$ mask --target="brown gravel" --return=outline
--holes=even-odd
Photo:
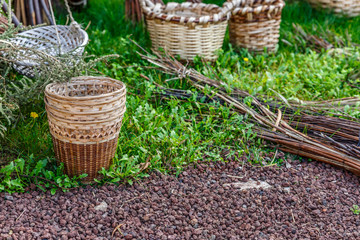
[[[34,192],[9,196],[3,193],[0,194],[0,239],[209,239],[360,239],[360,215],[356,215],[349,209],[355,204],[360,205],[359,178],[348,172],[315,162],[292,162],[290,167],[266,167],[262,168],[245,166],[238,162],[201,164],[195,169],[190,167],[177,178],[154,173],[148,178],[131,186],[105,186],[98,188],[89,186],[66,193],[58,193],[52,197],[49,193]],[[272,186],[268,189],[253,189],[244,191],[234,187],[223,187],[224,184],[239,182],[244,183],[252,180],[260,182],[264,181]]]

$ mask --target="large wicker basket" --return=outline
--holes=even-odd
[[[338,15],[342,15],[350,17],[355,17],[360,15],[360,0],[308,0],[308,1],[313,7],[318,8],[327,9]]]
[[[251,52],[262,53],[266,47],[268,52],[274,52],[277,50],[279,38],[279,31],[280,27],[282,10],[285,5],[284,0],[259,0],[255,1],[251,0],[232,0],[232,16],[229,23],[229,28],[230,42],[237,47],[247,48]]]
[[[57,159],[64,164],[66,174],[70,176],[77,176],[85,173],[89,175],[84,181],[91,181],[98,176],[99,170],[110,166],[116,150],[119,133],[126,108],[125,104],[126,100],[126,89],[124,84],[120,81],[104,77],[78,77],[72,79],[70,83],[61,84],[57,83],[48,85],[45,90],[45,100],[50,130],[53,140],[55,154]]]
[[[151,0],[141,0],[141,5],[146,21],[152,44],[153,51],[157,52],[160,48],[165,50],[173,55],[177,55],[183,60],[193,60],[196,56],[200,56],[207,60],[216,60],[216,51],[222,47],[228,21],[230,17],[230,10],[226,8],[222,8],[216,5],[211,4],[195,3],[188,2],[182,3],[175,3],[171,2],[166,5],[159,3],[154,4]]]
[[[80,56],[83,54],[85,47],[88,42],[88,35],[84,30],[71,26],[47,26],[36,28],[17,34],[17,36],[11,40],[12,43],[21,48],[18,55],[14,57],[14,67],[19,73],[28,77],[33,78],[36,74],[40,74],[44,65],[39,63],[42,59],[42,52],[51,56],[72,55],[75,57]],[[56,32],[60,35],[58,40]]]

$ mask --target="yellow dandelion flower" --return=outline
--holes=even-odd
[[[250,60],[247,58],[242,59],[246,62],[248,62]]]
[[[39,117],[39,115],[35,112],[31,112],[30,115],[30,117],[35,119]]]

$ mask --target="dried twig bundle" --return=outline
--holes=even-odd
[[[33,26],[41,24],[48,23],[52,25],[54,24],[54,20],[51,15],[50,5],[49,4],[48,0],[14,0],[14,11],[17,18],[23,25],[28,26],[30,25]],[[14,22],[14,23],[17,27],[19,25]]]
[[[324,50],[329,50],[334,51],[339,49],[350,50],[347,48],[351,48],[359,46],[358,44],[352,42],[351,37],[347,32],[346,38],[341,37],[332,32],[328,29],[319,28],[318,26],[314,25],[313,28],[317,34],[312,34],[306,31],[298,24],[293,23],[293,33],[285,33],[285,38],[281,41],[286,44],[293,47],[298,51],[304,52],[307,47],[317,52],[321,52]]]
[[[159,67],[166,73],[176,75],[181,79],[186,78],[192,85],[200,90],[203,90],[210,85],[211,99],[217,99],[220,103],[232,106],[236,112],[250,116],[252,122],[256,123],[254,129],[257,133],[258,137],[279,145],[279,149],[288,152],[341,167],[360,175],[360,149],[357,145],[359,139],[358,134],[360,127],[360,123],[353,121],[332,117],[321,116],[314,116],[306,114],[295,117],[289,114],[284,115],[279,109],[272,109],[253,96],[244,91],[234,88],[231,89],[231,94],[229,94],[229,87],[221,81],[216,81],[204,76],[193,69],[188,69],[180,62],[168,55],[164,57],[157,55],[157,57],[151,57],[139,54],[145,59]],[[251,107],[243,101],[244,97],[252,100]]]

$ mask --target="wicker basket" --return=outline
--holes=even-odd
[[[37,74],[41,74],[41,67],[40,62],[41,56],[35,52],[40,51],[52,56],[66,55],[70,54],[74,56],[81,56],[89,39],[87,34],[84,30],[76,28],[72,26],[47,26],[43,27],[40,27],[17,34],[17,37],[10,41],[22,49],[17,56],[14,57],[14,68],[21,74],[32,78]],[[56,30],[57,28],[60,40],[60,48],[59,46]]]
[[[334,13],[338,15],[351,17],[355,17],[360,15],[360,0],[308,0],[308,1],[313,7],[317,8],[328,9],[332,11]]]
[[[126,107],[126,89],[124,84],[120,81],[104,77],[78,77],[72,79],[70,83],[62,84],[49,84],[45,90],[45,100],[50,130],[53,140],[55,154],[57,159],[64,164],[66,174],[70,176],[77,176],[84,173],[89,174],[85,181],[90,181],[99,176],[98,172],[103,168],[107,168],[110,166],[116,150],[118,137]]]
[[[216,5],[209,4],[185,2],[180,4],[171,2],[166,5],[159,3],[155,4],[148,0],[141,0],[141,6],[146,19],[147,26],[152,43],[152,49],[156,52],[161,48],[167,51],[173,55],[179,55],[182,60],[193,60],[196,56],[200,56],[207,60],[215,60],[217,57],[215,52],[222,47],[228,21],[230,17],[230,11],[226,8],[222,8]]]
[[[268,52],[276,52],[278,45],[282,10],[285,5],[284,0],[259,0],[255,1],[251,0],[232,0],[232,16],[229,23],[229,28],[230,42],[237,47],[247,48],[251,52],[262,53],[266,47]]]

